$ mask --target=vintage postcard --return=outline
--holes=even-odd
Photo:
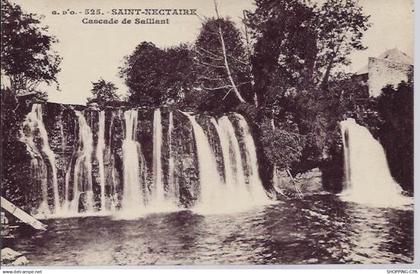
[[[78,0],[1,0],[1,120],[2,124],[1,185],[1,267],[39,266],[197,266],[299,266],[332,264],[344,268],[350,265],[393,265],[398,268],[416,266],[414,227],[414,0],[124,0],[120,1]]]

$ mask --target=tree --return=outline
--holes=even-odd
[[[303,146],[304,146],[305,137],[299,134],[297,131],[290,128],[273,128],[272,124],[266,119],[260,126],[263,133],[261,138],[262,143],[264,147],[264,152],[271,164],[281,169],[288,169],[299,161],[302,155]]]
[[[397,88],[390,86],[385,87],[382,91],[381,95],[377,98],[377,110],[381,121],[378,134],[379,139],[385,150],[392,175],[401,185],[406,190],[412,191],[414,187],[414,104],[413,106],[414,91],[412,82],[409,83],[401,82]]]
[[[361,41],[364,32],[369,27],[368,20],[356,0],[327,0],[319,6],[303,0],[282,0],[278,1],[270,0],[256,0],[256,11],[248,13],[247,20],[248,27],[252,32],[252,36],[255,41],[254,52],[252,59],[255,82],[255,88],[259,93],[260,101],[273,105],[285,95],[312,89],[316,87],[325,89],[332,71],[340,65],[345,65],[348,61],[348,56],[351,51],[363,49]]]
[[[51,46],[58,41],[54,37],[47,34],[48,27],[42,27],[39,20],[36,15],[23,13],[20,6],[11,3],[7,0],[2,0],[1,17],[2,32],[1,47],[1,67],[2,73],[9,81],[11,90],[16,94],[20,94],[26,92],[35,92],[40,83],[44,82],[48,84],[57,83],[56,74],[60,71],[59,66],[61,59],[56,53],[51,50]]]
[[[254,49],[252,57],[252,64],[255,83],[254,89],[257,93],[260,106],[259,122],[269,118],[276,129],[280,129],[290,134],[296,133],[302,136],[302,141],[299,161],[293,161],[293,170],[300,171],[310,169],[320,164],[324,160],[329,149],[336,145],[336,139],[338,130],[337,123],[343,116],[344,111],[341,103],[351,103],[344,100],[335,87],[329,89],[330,77],[340,65],[347,65],[347,55],[353,50],[363,49],[361,42],[362,34],[368,27],[368,17],[364,15],[356,0],[326,0],[321,4],[300,0],[256,0],[256,8],[254,12],[248,12],[246,22],[254,41]],[[295,125],[297,129],[288,127],[289,124]],[[272,143],[277,143],[281,144],[280,140]]]
[[[96,82],[92,82],[93,87],[91,90],[93,96],[88,98],[87,101],[89,103],[96,103],[100,106],[102,107],[113,102],[120,101],[120,98],[116,92],[118,89],[112,82],[108,82],[101,78]]]
[[[17,111],[18,107],[18,101],[14,92],[10,88],[2,89],[0,94],[1,98],[1,146],[0,155],[2,160],[0,163],[1,168],[0,172],[2,196],[11,200],[19,206],[23,206],[31,204],[25,199],[25,193],[29,193],[31,189],[25,188],[25,185],[30,184],[30,169],[27,165],[29,156],[27,154],[25,144],[19,141],[20,134],[21,113]]]
[[[165,104],[172,105],[176,104],[178,105],[186,103],[188,93],[189,96],[195,89],[195,71],[193,68],[193,53],[190,47],[186,44],[181,44],[177,46],[168,48],[165,51],[165,59],[164,64],[165,74],[162,80],[164,94],[163,95],[163,100]]]
[[[252,58],[252,64],[255,83],[254,89],[257,93],[259,103],[268,107],[278,103],[286,93],[293,93],[297,90],[304,90],[308,82],[312,78],[310,74],[313,70],[313,66],[316,55],[316,35],[312,25],[315,15],[314,10],[299,0],[284,1],[262,0],[256,0],[256,10],[253,12],[248,12],[246,21],[254,41],[254,52]]]
[[[316,19],[318,47],[318,52],[316,62],[315,70],[323,72],[320,84],[322,88],[326,88],[330,76],[332,71],[336,66],[349,64],[349,54],[354,50],[362,50],[367,48],[362,45],[363,33],[370,27],[369,16],[364,15],[362,7],[359,5],[357,0],[327,0],[316,11]]]
[[[216,10],[217,18],[207,19],[202,25],[201,30],[194,47],[196,55],[195,62],[200,87],[219,100],[224,100],[230,96],[230,99],[234,98],[241,103],[245,103],[251,88],[251,81],[249,67],[245,47],[242,40],[241,33],[230,19],[223,19],[219,17],[216,5]]]
[[[128,100],[135,105],[144,105],[159,106],[165,104],[179,103],[185,97],[185,93],[192,89],[194,81],[194,74],[191,68],[193,65],[193,58],[190,50],[188,46],[182,44],[176,47],[165,49],[160,49],[150,42],[143,42],[137,46],[133,53],[125,58],[125,62],[124,66],[120,68],[120,76],[125,79],[126,84],[129,88],[129,96]]]
[[[2,76],[1,101],[1,130],[2,135],[1,166],[2,196],[9,198],[19,206],[28,206],[32,204],[25,193],[30,193],[32,184],[29,162],[30,158],[25,146],[19,139],[21,132],[21,124],[24,116],[27,112],[26,106],[18,101],[17,96],[32,92],[31,99],[38,101],[45,101],[47,93],[38,91],[38,86],[42,83],[50,84],[57,83],[56,74],[60,71],[59,66],[61,59],[50,47],[58,40],[47,34],[47,27],[42,27],[40,20],[36,15],[23,13],[20,6],[11,3],[7,0],[1,0],[1,72]]]

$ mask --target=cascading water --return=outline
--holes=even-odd
[[[105,112],[100,110],[99,115],[99,123],[98,136],[98,140],[96,148],[96,159],[98,160],[99,178],[101,193],[101,211],[105,211],[105,177],[104,162],[105,140]]]
[[[28,134],[23,134],[21,139],[27,146],[28,150],[31,155],[33,160],[31,164],[33,170],[37,174],[36,176],[41,178],[42,198],[42,202],[39,211],[45,214],[51,213],[48,204],[48,177],[52,181],[53,193],[53,212],[59,209],[60,205],[57,175],[57,170],[55,156],[54,152],[50,148],[47,131],[43,122],[42,111],[42,105],[38,104],[33,104],[31,111],[27,116],[23,124],[23,127],[27,127],[29,131]],[[34,142],[34,137],[37,131],[38,134],[41,148],[41,153]],[[47,172],[48,169],[43,161],[43,155],[45,155],[48,161],[51,172]]]
[[[114,153],[112,149],[113,131],[114,126],[116,117],[121,117],[121,110],[118,110],[117,113],[111,112],[110,118],[110,122],[108,132],[108,148],[107,153],[109,161],[107,172],[107,182],[110,187],[110,191],[109,198],[110,206],[109,204],[110,211],[115,212],[117,209],[119,202],[117,189],[119,184],[119,181],[116,176],[117,172],[115,165],[115,157]]]
[[[250,131],[242,116],[223,116],[217,120],[207,116],[200,117],[200,122],[204,121],[207,127],[202,127],[193,115],[184,113],[192,126],[195,145],[191,146],[189,140],[184,140],[183,135],[190,137],[189,129],[181,126],[177,127],[177,132],[180,136],[174,134],[174,112],[167,112],[167,124],[163,120],[161,110],[155,109],[153,117],[153,129],[149,128],[147,121],[138,128],[140,122],[138,116],[141,110],[111,111],[106,116],[104,111],[98,111],[97,125],[90,126],[85,117],[85,112],[73,110],[76,122],[62,118],[52,122],[61,124],[50,128],[53,140],[62,140],[61,145],[54,141],[55,149],[62,151],[56,170],[55,156],[48,143],[47,131],[42,121],[42,108],[38,105],[34,105],[24,122],[21,138],[31,156],[31,170],[35,185],[40,187],[39,196],[42,201],[36,205],[38,216],[59,217],[113,214],[122,218],[136,218],[152,212],[172,211],[181,208],[190,208],[203,213],[225,213],[243,210],[265,203],[268,199],[259,178],[255,147]],[[59,180],[62,185],[63,195],[60,207],[57,174],[64,177]],[[147,165],[153,166],[153,176],[148,177]],[[145,147],[146,157],[143,153],[142,144],[147,145],[149,141],[153,147]],[[99,139],[95,145],[93,137],[95,133]],[[86,115],[92,114],[96,110],[89,109]],[[153,135],[151,139],[147,136],[152,129]],[[70,149],[74,149],[71,154],[67,153]],[[98,165],[93,165],[93,161],[97,161]],[[96,120],[90,119],[91,124]]]
[[[349,119],[340,122],[344,151],[344,163],[345,177],[344,188],[340,196],[345,200],[376,206],[384,207],[404,205],[410,203],[410,199],[401,195],[402,189],[394,180],[391,176],[383,147],[371,134],[368,129],[357,124],[354,119]]]
[[[224,165],[225,183],[227,191],[226,194],[227,196],[225,208],[228,211],[239,210],[256,205],[252,200],[251,192],[246,183],[245,178],[239,143],[236,137],[233,125],[227,116],[220,117],[217,123],[215,119],[210,119],[216,129],[220,142],[222,150],[223,161]],[[231,198],[235,196],[235,200]]]
[[[219,211],[218,208],[223,207],[223,198],[225,195],[223,182],[221,182],[221,178],[217,169],[217,165],[216,158],[205,133],[202,127],[197,122],[194,116],[187,113],[184,113],[189,119],[193,129],[197,153],[199,171],[200,191],[200,195],[199,204],[196,205],[196,210],[204,212],[214,212]]]
[[[64,211],[69,211],[71,205],[70,196],[70,188],[71,170],[71,165],[70,163],[66,171],[65,180],[65,190],[64,201],[62,206],[60,210],[66,212]]]
[[[162,165],[162,128],[161,113],[159,108],[154,111],[153,124],[153,166],[154,184],[152,188],[151,199],[152,199],[151,203],[156,206],[162,205],[165,199],[164,194],[163,176]]]
[[[122,209],[125,215],[134,216],[138,216],[143,213],[144,205],[144,201],[141,189],[142,182],[140,180],[142,179],[140,171],[139,158],[139,145],[136,139],[137,126],[138,120],[138,112],[135,108],[134,110],[128,110],[124,112],[125,130],[125,137],[122,144],[123,158],[123,181],[124,185],[122,203]]]
[[[93,142],[93,137],[92,132],[82,112],[76,111],[76,115],[78,119],[79,130],[77,159],[76,159],[74,168],[73,191],[73,199],[71,203],[71,212],[76,213],[79,211],[79,206],[82,193],[84,196],[83,207],[85,212],[92,212],[94,209],[94,197],[92,185],[92,164]]]
[[[269,202],[269,198],[268,198],[262,185],[262,182],[259,176],[258,168],[258,164],[255,144],[251,132],[247,123],[244,117],[239,114],[235,114],[235,116],[238,120],[239,128],[243,138],[245,152],[246,158],[246,164],[245,166],[248,170],[249,184],[250,190],[257,204],[265,204]]]
[[[168,138],[168,193],[170,193],[170,198],[174,204],[177,204],[178,196],[178,189],[175,183],[175,167],[173,151],[172,146],[172,134],[174,126],[173,123],[173,112],[169,112],[168,123],[168,135],[167,140]]]
[[[60,213],[65,214],[73,213],[72,212],[72,201],[70,198],[70,182],[72,175],[72,171],[73,161],[77,156],[78,152],[76,147],[76,149],[72,148],[74,149],[72,155],[70,159],[67,167],[65,171],[65,186],[64,188],[65,192],[64,199],[63,203],[60,209]],[[73,135],[76,135],[75,131]],[[64,147],[63,145],[63,149],[64,151]]]

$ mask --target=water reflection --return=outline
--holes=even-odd
[[[226,215],[199,215],[190,211],[184,211],[149,215],[137,220],[116,220],[109,217],[94,217],[48,220],[49,230],[35,235],[22,229],[14,243],[6,240],[5,245],[26,253],[31,265],[133,265],[156,264],[311,264],[328,263],[409,263],[413,261],[413,211],[367,207],[341,201],[332,195],[307,197],[303,200],[283,202],[245,212]]]

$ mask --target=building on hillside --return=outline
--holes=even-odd
[[[386,51],[377,57],[369,57],[367,65],[355,73],[355,78],[362,81],[367,81],[370,97],[376,97],[380,95],[384,87],[388,85],[397,86],[400,82],[405,81],[407,82],[411,80],[413,75],[413,62],[412,58],[403,52],[396,48]]]

